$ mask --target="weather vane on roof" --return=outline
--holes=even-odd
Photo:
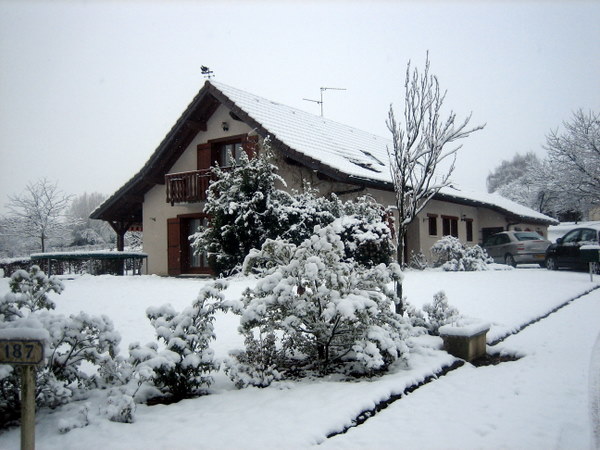
[[[201,72],[205,77],[206,78],[210,80],[213,76],[214,78],[214,72],[210,70],[208,66],[201,65]]]
[[[302,100],[318,103],[320,106],[321,117],[323,117],[323,92],[327,90],[347,90],[346,88],[326,87],[321,87],[320,90],[320,100],[315,100],[304,98]]]

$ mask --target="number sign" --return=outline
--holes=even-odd
[[[36,365],[41,363],[44,358],[44,346],[42,341],[36,340],[10,339],[12,340],[0,340],[0,364],[27,365]]]

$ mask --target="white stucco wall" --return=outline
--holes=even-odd
[[[186,214],[201,213],[203,209],[203,203],[185,204],[177,204],[173,206],[166,202],[166,185],[154,185],[154,187],[144,196],[143,213],[143,251],[148,254],[148,274],[168,275],[167,242],[167,219]],[[189,171],[197,169],[197,146],[210,140],[224,138],[248,133],[252,131],[245,123],[233,120],[229,115],[229,110],[221,105],[208,122],[206,132],[199,132],[168,173]],[[226,121],[229,125],[229,131],[223,132],[221,123]]]
[[[411,229],[418,228],[419,241],[410,241],[409,247],[413,247],[418,242],[420,246],[420,251],[424,254],[427,259],[431,262],[431,254],[430,250],[434,243],[443,237],[443,229],[442,216],[457,217],[458,233],[458,239],[467,245],[474,245],[480,242],[480,230],[481,226],[479,216],[479,210],[475,207],[436,200],[431,200],[426,206],[418,215],[411,225]],[[429,221],[428,214],[437,215],[437,235],[429,235]],[[472,221],[473,231],[473,236],[472,241],[467,241],[467,220]],[[409,249],[417,253],[419,249],[411,248]]]

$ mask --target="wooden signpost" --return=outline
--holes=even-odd
[[[44,339],[34,339],[37,330],[25,329],[0,329],[0,364],[9,364],[21,367],[21,450],[33,450],[35,446],[35,367],[44,361]],[[18,337],[21,330],[22,337]]]

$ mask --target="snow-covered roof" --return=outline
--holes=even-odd
[[[115,221],[119,220],[133,223],[141,220],[141,202],[144,194],[162,178],[197,133],[198,125],[202,126],[214,112],[219,104],[224,104],[236,116],[254,128],[264,137],[269,136],[285,154],[310,168],[343,182],[387,190],[393,189],[389,165],[388,148],[392,147],[392,140],[382,137],[297,109],[264,98],[210,79],[203,87],[184,112],[141,170],[121,188],[92,213],[91,218]],[[494,194],[473,193],[447,188],[438,195],[439,199],[490,207],[523,220],[547,223],[557,223],[554,219]]]
[[[445,187],[440,190],[441,197],[451,197],[460,202],[462,200],[467,202],[489,207],[515,216],[525,220],[531,220],[545,222],[558,225],[558,221],[553,218],[501,196],[496,193],[490,193],[471,191],[460,190],[452,187]]]
[[[388,164],[387,148],[392,146],[391,140],[297,109],[254,95],[218,82],[210,82],[237,106],[258,122],[273,136],[290,148],[311,159],[315,160],[347,175],[352,178],[390,183],[391,179]]]

